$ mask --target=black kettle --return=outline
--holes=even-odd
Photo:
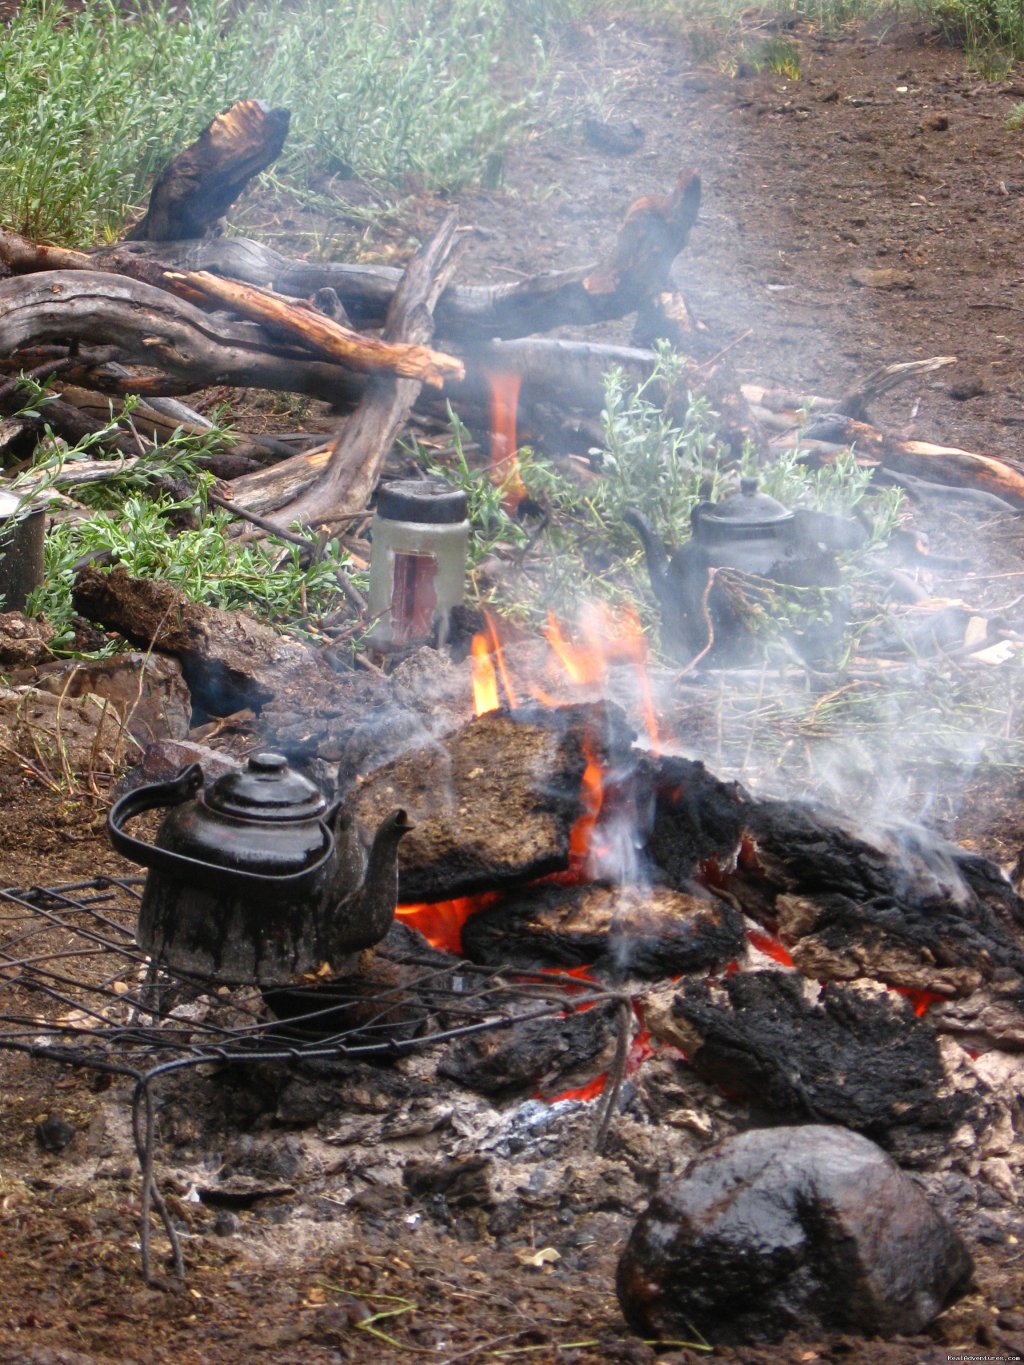
[[[291,768],[283,755],[263,752],[249,759],[247,766],[206,786],[200,765],[192,764],[171,781],[143,786],[119,799],[107,816],[112,846],[125,857],[149,869],[136,930],[140,946],[167,969],[222,984],[286,985],[310,973],[343,971],[359,951],[381,941],[391,925],[397,900],[397,855],[400,839],[412,827],[403,810],[392,811],[379,826],[367,855],[351,815],[338,803],[331,806],[316,786]],[[167,808],[152,845],[127,833],[123,825],[133,817],[154,808]]]
[[[751,652],[753,640],[728,593],[714,582],[714,570],[723,569],[789,587],[839,588],[840,577],[834,551],[854,548],[865,540],[867,534],[857,521],[804,509],[792,510],[759,489],[757,478],[742,478],[739,491],[717,503],[701,502],[691,512],[691,538],[671,556],[645,517],[630,509],[623,518],[640,536],[653,589],[662,610],[662,646],[672,656],[689,661],[704,650],[718,662],[742,662]]]

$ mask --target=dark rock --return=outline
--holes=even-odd
[[[164,740],[180,741],[186,739],[191,725],[192,701],[178,660],[160,654],[130,652],[107,659],[58,661],[37,672],[34,682],[36,687],[62,697],[82,697],[90,693],[109,702],[123,718],[126,730],[141,745]]]
[[[410,1194],[424,1201],[441,1200],[450,1208],[494,1207],[495,1201],[490,1182],[493,1163],[490,1157],[476,1153],[448,1160],[412,1162],[403,1170],[403,1184]]]
[[[683,1177],[663,1185],[636,1225],[618,1266],[617,1287],[620,1304],[632,1329],[644,1337],[690,1338],[695,1328],[717,1344],[778,1341],[788,1332],[804,1337],[838,1330],[883,1337],[918,1332],[967,1289],[972,1270],[971,1256],[957,1233],[907,1175],[871,1141],[837,1127],[810,1127],[756,1130],[725,1140],[696,1159]]]
[[[645,136],[644,129],[635,122],[628,120],[605,121],[594,117],[586,117],[584,124],[584,137],[589,144],[599,150],[615,155],[628,155],[637,152],[643,144]]]
[[[679,1040],[697,1072],[772,1119],[841,1123],[905,1154],[943,1146],[954,1129],[981,1104],[981,1090],[975,1095],[954,1091],[948,1083],[935,1034],[902,996],[866,982],[847,986],[830,983],[813,1002],[806,997],[806,983],[795,974],[776,970],[735,974],[713,989],[703,982],[688,981],[673,1002],[672,1013]]]
[[[148,745],[139,764],[129,770],[117,785],[112,795],[114,800],[144,785],[167,781],[175,777],[185,768],[194,763],[201,764],[206,784],[221,776],[239,769],[239,762],[229,755],[190,741],[166,739]]]

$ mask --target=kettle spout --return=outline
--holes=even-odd
[[[398,848],[401,838],[415,827],[401,808],[389,814],[378,827],[369,852],[362,884],[338,902],[333,912],[333,919],[345,924],[345,941],[350,950],[366,948],[378,943],[386,936],[393,919],[398,897]]]
[[[638,535],[643,547],[653,591],[659,600],[663,600],[668,587],[669,561],[668,553],[647,518],[637,511],[630,509],[623,514],[623,521],[634,529]]]

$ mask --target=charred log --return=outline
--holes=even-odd
[[[744,943],[742,916],[728,904],[708,897],[700,898],[659,887],[612,887],[596,883],[581,887],[540,884],[521,893],[508,894],[498,906],[478,912],[468,920],[461,934],[466,956],[479,963],[531,969],[540,964],[555,967],[587,966],[600,975],[619,980],[629,976],[654,979],[723,966],[740,953]]]
[[[834,1122],[865,1134],[907,1161],[942,1147],[963,1121],[983,1123],[983,1091],[959,1092],[951,1082],[934,1032],[902,997],[874,985],[828,985],[818,1001],[809,1001],[800,977],[776,971],[735,974],[713,989],[703,982],[688,982],[675,998],[667,1036],[684,1049],[695,1070],[772,1122]],[[663,1024],[651,1023],[661,1033]]]
[[[146,214],[127,235],[128,240],[158,241],[203,237],[236,200],[250,180],[277,159],[283,147],[291,120],[288,109],[272,109],[259,100],[240,100],[214,118],[196,141],[184,149],[162,170],[154,184]]]

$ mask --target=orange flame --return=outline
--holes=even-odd
[[[590,875],[593,836],[604,800],[604,768],[593,752],[588,736],[584,741],[586,764],[581,780],[580,799],[582,811],[572,828],[569,838],[569,874],[572,879],[582,879]]]
[[[436,903],[412,903],[398,906],[395,913],[398,918],[423,934],[432,947],[458,955],[463,953],[461,936],[464,925],[472,915],[497,903],[501,896],[495,892],[487,892],[474,896],[464,897]]]
[[[517,407],[521,385],[521,377],[518,372],[487,370],[486,375],[490,388],[491,412],[491,480],[503,490],[503,505],[507,513],[512,514],[526,495],[526,489],[521,476],[517,453],[516,422]]]
[[[498,709],[500,704],[497,675],[487,640],[483,634],[479,633],[473,636],[471,644],[471,669],[474,704],[474,715],[479,716]]]

